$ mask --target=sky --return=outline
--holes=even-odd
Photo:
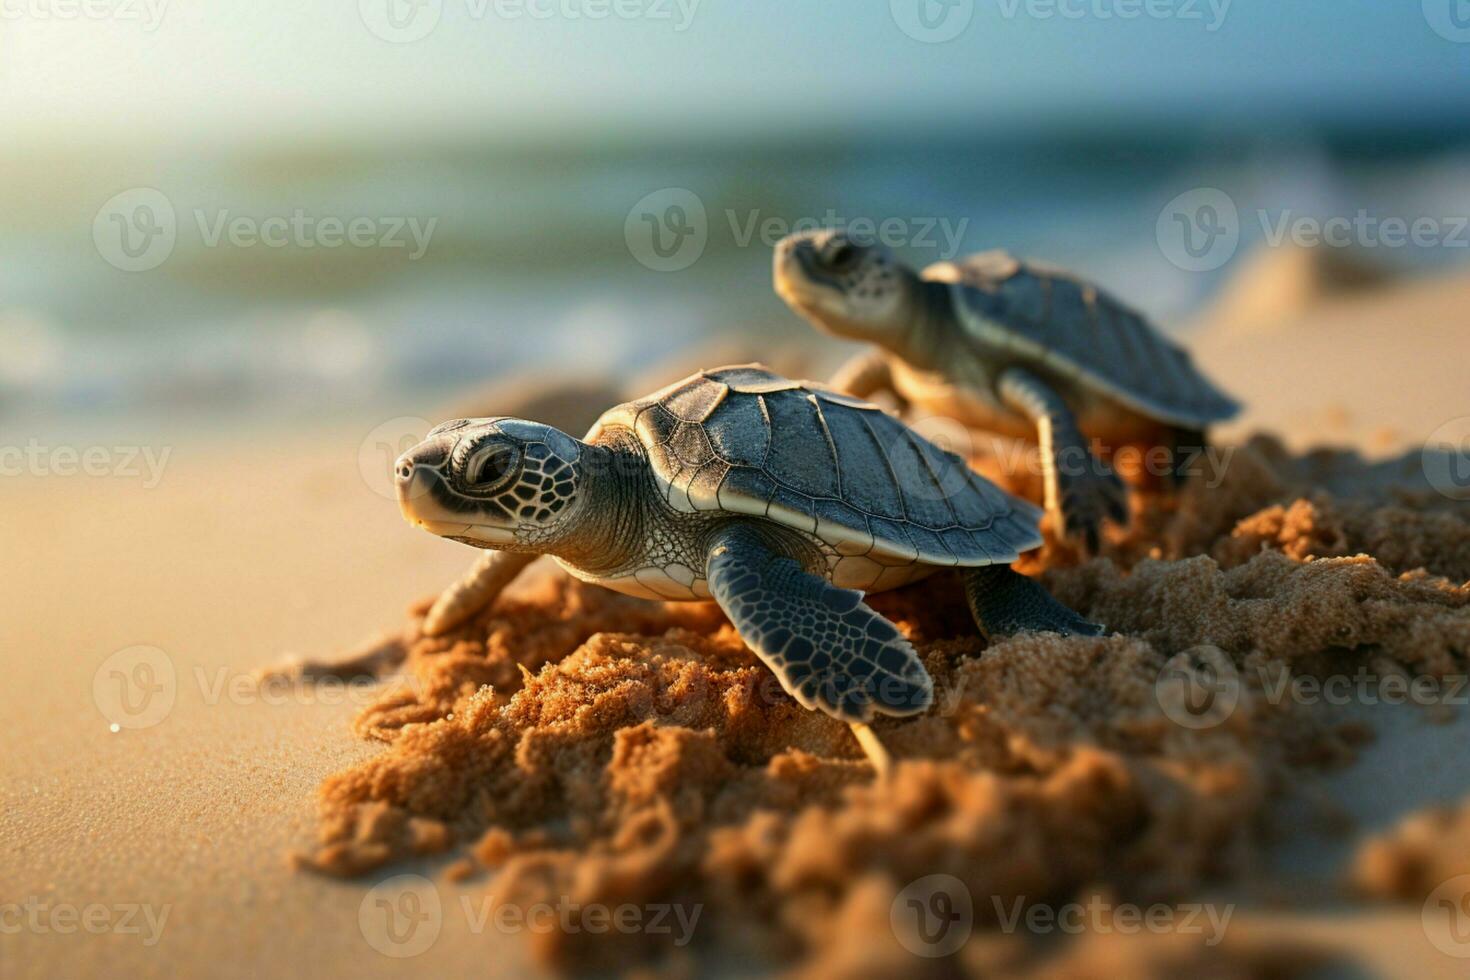
[[[742,132],[756,128],[853,127],[910,120],[974,119],[1043,124],[1051,118],[1132,118],[1152,112],[1197,113],[1204,117],[1368,120],[1470,109],[1470,3],[1465,0],[0,0],[0,123],[13,134],[83,140],[103,135],[239,139],[341,132],[389,138],[426,129],[517,135],[598,133],[606,130]]]

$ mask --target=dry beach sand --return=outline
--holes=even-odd
[[[106,968],[137,975],[492,973],[652,964],[672,972],[772,965],[820,975],[1291,975],[1319,968],[1401,976],[1459,976],[1464,962],[1438,949],[1425,901],[1459,901],[1453,881],[1470,870],[1462,800],[1470,791],[1465,708],[1390,704],[1397,689],[1450,697],[1470,652],[1470,508],[1427,485],[1419,451],[1428,435],[1465,413],[1466,277],[1291,290],[1292,302],[1273,306],[1260,282],[1315,275],[1313,265],[1281,252],[1248,269],[1226,300],[1252,312],[1249,329],[1217,312],[1189,341],[1213,375],[1246,400],[1250,413],[1221,440],[1232,451],[1218,487],[1196,479],[1178,501],[1140,493],[1133,523],[1090,562],[1055,544],[1022,567],[1123,635],[1102,639],[1019,638],[985,649],[947,577],[874,600],[913,637],[938,683],[943,711],[874,727],[899,761],[889,784],[878,784],[847,729],[786,700],[712,606],[639,603],[540,570],[475,623],[441,640],[416,635],[422,600],[468,564],[469,550],[411,530],[357,472],[358,432],[319,434],[250,449],[178,451],[165,480],[150,492],[114,481],[29,482],[11,494],[6,553],[36,557],[7,571],[4,809],[0,901],[40,906],[43,922],[2,936],[7,977]],[[110,654],[138,643],[161,649],[176,682],[172,707],[155,725],[110,732],[93,687]],[[935,872],[966,882],[974,936],[955,957],[926,959],[898,893]],[[500,928],[493,910],[542,904],[700,910],[663,931]],[[259,672],[283,657],[350,649],[374,629],[389,632],[372,659],[339,673],[383,675],[348,687],[285,670],[258,695]],[[52,928],[56,908],[149,906],[157,933]],[[1033,477],[981,440],[976,463],[1020,492],[1035,492]],[[384,907],[430,916],[433,936],[421,950],[382,923]],[[1005,928],[1030,908],[1078,911],[1078,930]],[[1129,930],[1127,912],[1154,905],[1178,929]],[[1222,695],[1200,712],[1199,690]]]

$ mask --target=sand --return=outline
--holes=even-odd
[[[1165,975],[1208,962],[1226,975],[1285,974],[1328,957],[1399,975],[1457,975],[1460,964],[1432,946],[1419,912],[1425,886],[1463,868],[1455,815],[1411,815],[1470,793],[1464,714],[1397,705],[1273,704],[1261,689],[1283,669],[1324,677],[1364,665],[1380,676],[1441,677],[1464,671],[1466,555],[1462,504],[1391,486],[1413,476],[1417,442],[1464,410],[1455,327],[1470,280],[1385,285],[1348,302],[1316,301],[1265,332],[1214,328],[1195,339],[1212,372],[1251,403],[1251,414],[1227,436],[1242,454],[1230,492],[1140,511],[1139,527],[1086,565],[1058,548],[1035,567],[1064,598],[1126,630],[1128,637],[1067,643],[1025,638],[982,651],[936,580],[933,596],[891,595],[878,603],[915,635],[954,709],[943,716],[878,727],[900,761],[892,786],[877,786],[849,733],[775,695],[715,611],[647,606],[543,575],[452,642],[416,640],[406,609],[464,568],[467,550],[410,530],[357,473],[358,432],[313,432],[296,439],[178,447],[166,479],[151,491],[121,480],[18,480],[7,500],[4,550],[30,559],[7,569],[4,807],[0,899],[47,909],[106,905],[112,926],[96,935],[31,925],[2,937],[8,975],[53,975],[103,967],[131,975],[525,972],[537,963],[598,964],[616,951],[676,968],[698,960],[669,933],[607,936],[499,929],[474,916],[488,893],[506,905],[553,894],[703,907],[696,935],[735,970],[760,946],[765,961],[827,975],[894,969]],[[1218,951],[1191,935],[1124,939],[1100,916],[1081,935],[1041,944],[998,931],[994,898],[1102,905],[1203,902],[1235,910]],[[386,629],[402,647],[404,675],[327,703],[309,683],[270,703],[247,696],[257,672],[291,654],[321,657]],[[895,891],[938,868],[974,885],[977,936],[958,960],[918,961],[888,923]],[[112,733],[93,696],[94,675],[112,653],[142,643],[163,649],[177,674],[176,704],[158,725]],[[1154,682],[1177,652],[1208,644],[1247,682],[1240,709],[1205,731],[1184,730],[1165,713]],[[406,959],[384,954],[370,919],[380,880],[405,873],[424,875],[441,910],[432,946]],[[124,905],[169,909],[156,944],[120,925]],[[1322,441],[1354,446],[1383,463],[1294,453]],[[1212,652],[1182,664],[1199,672]]]
[[[1435,574],[1463,566],[1470,513],[1365,501],[1339,505],[1329,496],[1283,509],[1277,499],[1298,499],[1303,462],[1267,439],[1241,447],[1219,488],[1196,481],[1176,500],[1140,495],[1133,534],[1115,534],[1099,559],[1071,566],[1067,547],[1050,547],[1028,561],[1066,602],[1123,634],[1105,639],[1024,636],[987,647],[969,623],[956,577],[946,576],[872,599],[916,644],[940,692],[940,709],[920,719],[873,726],[898,761],[888,781],[877,782],[846,728],[789,700],[712,606],[629,601],[555,573],[443,639],[406,635],[405,684],[359,716],[358,732],[389,742],[390,750],[329,779],[321,787],[322,846],[298,858],[303,867],[347,877],[462,843],[488,871],[488,892],[524,907],[563,900],[578,906],[631,900],[698,907],[721,925],[711,944],[768,950],[778,962],[821,963],[865,935],[895,944],[882,919],[853,926],[851,904],[879,895],[886,911],[906,884],[934,873],[952,874],[992,905],[974,912],[977,924],[1002,925],[994,906],[1075,901],[1078,890],[1104,888],[1116,903],[1184,902],[1210,884],[1261,879],[1261,847],[1279,800],[1292,796],[1296,770],[1348,765],[1371,730],[1279,695],[1289,678],[1383,673],[1430,682],[1456,674],[1470,646],[1470,588]],[[536,952],[561,968],[607,968],[634,957],[674,956],[652,936],[609,937],[568,930],[537,936]],[[1204,665],[1235,678],[1234,705],[1216,724],[1193,726],[1165,669],[1185,650],[1190,672]],[[1384,563],[1358,552],[1387,529],[1400,545]],[[1342,455],[1325,465],[1340,483],[1367,467]],[[1432,533],[1446,521],[1459,533]]]

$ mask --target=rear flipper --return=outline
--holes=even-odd
[[[1105,627],[1085,619],[1056,600],[1038,583],[1004,565],[992,565],[965,570],[965,590],[969,606],[982,633],[991,641],[1025,631],[1055,632],[1064,635],[1098,636],[1105,632]]]
[[[836,588],[822,578],[804,571],[795,560],[776,551],[765,537],[749,525],[737,523],[722,529],[710,544],[706,573],[710,591],[746,642],[775,673],[785,690],[805,707],[819,710],[848,723],[866,723],[877,713],[900,716],[921,713],[933,703],[932,682],[912,646],[892,624],[863,603],[860,592]]]

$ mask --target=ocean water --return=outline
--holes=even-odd
[[[1389,247],[1356,230],[1351,245],[1369,261],[1414,271],[1470,259],[1470,231],[1455,235],[1456,217],[1470,214],[1470,156],[1454,134],[1352,134],[1350,138],[1161,132],[1067,137],[983,137],[726,144],[504,149],[488,145],[352,146],[101,154],[57,150],[0,160],[0,198],[10,219],[0,229],[0,429],[147,417],[237,424],[387,409],[526,371],[628,372],[720,337],[737,337],[756,350],[808,330],[770,292],[770,243],[790,228],[838,224],[879,229],[916,266],[995,246],[1076,268],[1176,330],[1212,295],[1241,259],[1307,219],[1434,220],[1437,240]],[[1204,259],[1182,248],[1180,235],[1219,235],[1218,192],[1235,208],[1236,244]],[[1183,200],[1186,224],[1175,227],[1167,212]]]

